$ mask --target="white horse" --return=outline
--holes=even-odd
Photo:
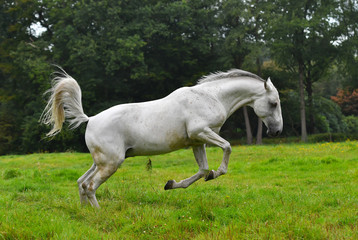
[[[279,95],[270,78],[266,81],[254,74],[241,70],[231,70],[227,72],[220,72],[203,77],[195,86],[179,88],[166,97],[148,102],[117,105],[91,117],[84,114],[81,101],[81,90],[77,82],[64,71],[54,78],[52,87],[49,91],[51,95],[41,118],[42,122],[53,126],[52,130],[46,135],[53,136],[60,132],[65,118],[69,119],[70,125],[74,128],[78,127],[81,123],[88,122],[85,136],[85,140],[94,162],[91,168],[77,180],[81,203],[90,202],[92,206],[99,207],[95,195],[96,189],[113,174],[127,157],[162,154],[191,146],[196,160],[200,170],[195,175],[179,182],[170,179],[163,189],[185,188],[204,176],[206,181],[219,177],[227,172],[231,148],[230,143],[218,135],[220,129],[228,117],[241,107],[246,105],[251,106],[268,128],[268,135],[276,136],[281,133],[283,126]],[[209,170],[205,148],[205,144],[215,145],[223,149],[223,160],[217,171]]]

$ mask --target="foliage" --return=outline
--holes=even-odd
[[[356,116],[349,116],[345,117],[345,122],[347,126],[347,132],[350,133],[354,134],[358,134],[358,117]]]
[[[336,96],[332,96],[331,99],[335,102],[341,107],[342,111],[345,115],[353,115],[358,116],[358,89],[355,89],[352,91],[340,89],[337,93]]]
[[[232,0],[150,1],[119,1],[111,0],[95,1],[21,0],[17,1],[5,0],[0,3],[0,154],[37,152],[42,151],[63,151],[69,149],[85,151],[86,147],[83,138],[84,126],[75,133],[65,132],[50,144],[42,139],[47,128],[36,124],[45,104],[43,94],[50,85],[51,72],[58,70],[51,64],[58,64],[77,80],[82,88],[83,104],[86,114],[90,116],[116,104],[150,100],[163,97],[180,86],[191,86],[202,76],[210,72],[241,67],[258,74],[264,78],[270,77],[281,92],[285,126],[284,136],[300,135],[300,107],[297,103],[298,73],[301,68],[306,95],[302,96],[307,101],[309,118],[307,122],[309,133],[325,131],[335,131],[331,124],[336,113],[327,113],[338,110],[330,107],[323,114],[314,111],[314,103],[322,94],[315,90],[313,83],[319,81],[321,85],[328,85],[335,89],[336,85],[356,88],[357,37],[356,32],[357,7],[350,1],[289,1],[285,0],[265,1],[258,0],[236,1]],[[241,111],[227,122],[226,134],[235,137],[241,137],[245,132]],[[257,118],[249,111],[250,122],[256,122]],[[255,133],[256,124],[251,124]],[[40,26],[43,32],[37,31]],[[335,79],[332,85],[332,75]]]
[[[332,0],[323,2],[317,1],[293,1],[279,0],[275,2],[276,8],[272,9],[275,13],[270,25],[267,36],[270,41],[271,49],[274,59],[282,66],[296,73],[299,80],[298,84],[300,95],[300,109],[301,131],[302,141],[305,141],[307,132],[313,133],[315,128],[315,123],[312,111],[308,112],[308,119],[310,122],[306,130],[306,101],[309,108],[313,109],[313,83],[323,78],[333,62],[337,53],[337,49],[333,42],[337,40],[340,36],[339,27],[331,22],[330,19],[336,17],[338,6],[338,1]],[[307,100],[305,101],[304,89],[307,93]]]
[[[14,151],[19,143],[19,134],[14,123],[18,121],[17,120],[16,112],[13,111],[14,107],[14,104],[9,100],[13,97],[9,96],[5,96],[7,97],[2,96],[2,101],[0,107],[0,155],[3,154]],[[6,100],[3,98],[7,98]]]
[[[200,181],[186,189],[164,191],[165,180],[174,179],[184,179],[198,170],[191,150],[183,150],[160,156],[152,156],[152,171],[146,171],[147,157],[139,157],[127,159],[117,173],[98,189],[97,196],[102,208],[97,211],[90,207],[80,207],[76,181],[91,165],[92,160],[89,154],[70,153],[52,154],[37,154],[22,156],[0,156],[0,238],[11,239],[206,239],[354,239],[358,237],[357,219],[358,163],[357,158],[358,142],[348,141],[344,143],[298,144],[263,146],[249,146],[233,147],[228,174],[208,182]],[[207,148],[210,168],[218,168],[222,154],[221,148]]]
[[[321,97],[315,97],[313,101],[313,107],[311,110],[313,115],[315,119],[315,133],[345,133],[352,130],[347,128],[347,126],[344,115],[342,114],[338,105],[332,101],[328,99]],[[299,136],[300,129],[299,120],[299,115],[294,113],[299,112],[299,98],[297,93],[291,90],[281,91],[282,112],[284,120],[284,128],[287,128],[286,133],[289,135],[294,135]]]
[[[351,87],[355,89],[358,88],[358,70],[357,66],[358,62],[357,54],[358,48],[358,33],[357,29],[358,21],[358,10],[356,1],[339,1],[340,3],[339,10],[340,8],[341,12],[338,16],[337,22],[342,24],[339,24],[341,35],[337,42],[339,49],[340,53],[338,56],[342,64],[341,67],[340,72],[343,76],[342,82],[344,87]]]
[[[317,122],[316,123],[316,128],[317,126],[316,132],[321,133],[326,133],[324,132],[333,133],[344,133],[347,131],[347,127],[345,123],[345,117],[341,112],[339,106],[332,101],[323,97],[319,97],[314,99],[313,105],[314,111],[313,113]]]

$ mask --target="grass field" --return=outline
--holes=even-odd
[[[342,143],[302,144],[233,147],[228,174],[209,182],[199,181],[188,188],[169,191],[164,191],[163,187],[169,179],[181,180],[196,173],[197,168],[191,149],[183,150],[164,155],[150,157],[153,165],[152,171],[145,170],[148,157],[139,157],[127,159],[119,170],[104,184],[97,190],[97,197],[101,206],[100,210],[80,206],[76,181],[92,164],[91,155],[79,153],[37,154],[21,156],[0,156],[0,239],[358,239],[358,141]],[[210,168],[216,169],[220,163],[223,152],[218,148],[207,148]]]

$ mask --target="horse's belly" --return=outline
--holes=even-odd
[[[163,144],[160,145],[156,144],[150,143],[148,144],[138,145],[131,147],[130,146],[126,152],[126,157],[139,156],[157,155],[162,154],[168,153],[179,149],[185,148],[189,146],[188,144],[178,143],[174,146],[171,146]]]
[[[155,155],[162,154],[174,151],[180,149],[185,148],[191,146],[190,141],[184,133],[180,134],[173,132],[167,131],[169,132],[149,135],[145,137],[139,137],[135,139],[134,144],[129,144],[128,149],[125,156],[136,156],[151,155]]]

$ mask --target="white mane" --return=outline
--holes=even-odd
[[[253,78],[261,81],[266,82],[265,80],[255,74],[243,70],[237,69],[233,69],[226,72],[218,72],[207,75],[198,80],[197,85],[204,83],[209,82],[215,81],[227,78],[247,77]]]

